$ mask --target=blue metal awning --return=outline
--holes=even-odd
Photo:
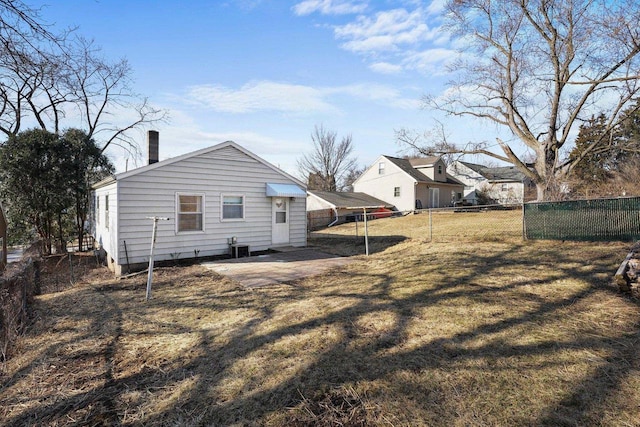
[[[267,183],[266,186],[266,197],[306,197],[306,191],[298,186],[294,184],[289,184]]]

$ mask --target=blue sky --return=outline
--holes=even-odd
[[[148,97],[154,106],[168,110],[170,122],[154,126],[160,133],[160,158],[164,159],[229,140],[233,140],[288,172],[297,175],[296,159],[312,149],[311,133],[315,125],[323,125],[340,136],[352,134],[355,154],[362,166],[369,165],[380,154],[398,155],[402,148],[395,142],[394,131],[403,128],[421,131],[434,127],[434,118],[443,121],[451,141],[463,144],[469,141],[495,141],[496,129],[468,120],[442,117],[439,113],[421,109],[421,96],[442,93],[447,79],[443,66],[454,54],[446,34],[439,31],[442,1],[380,0],[303,0],[299,1],[261,0],[192,1],[51,0],[41,11],[43,19],[59,27],[78,26],[78,33],[95,41],[108,59],[127,58],[132,67],[136,92]],[[124,167],[123,153],[114,149],[110,153],[120,172]],[[140,144],[146,144],[141,133]]]

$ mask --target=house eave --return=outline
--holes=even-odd
[[[95,183],[90,187],[95,190],[101,188],[110,184],[116,181],[117,179],[115,175],[112,175],[102,180]]]

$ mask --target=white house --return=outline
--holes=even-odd
[[[158,221],[154,258],[158,261],[228,254],[232,237],[239,244],[248,245],[251,251],[260,251],[281,246],[306,246],[306,191],[303,183],[235,143],[229,141],[157,163],[151,163],[146,166],[110,177],[94,185],[94,234],[97,245],[106,252],[109,266],[118,276],[126,271],[138,269],[148,262],[150,249],[153,222],[149,217],[164,217],[169,219]],[[157,131],[155,152],[157,157]],[[152,145],[152,131],[149,136]]]
[[[354,191],[368,194],[395,206],[400,211],[412,211],[416,209],[437,208],[451,206],[457,201],[462,199],[464,185],[446,173],[446,165],[440,157],[405,159],[382,155],[353,183]]]
[[[448,173],[464,184],[464,199],[473,204],[478,204],[478,197],[481,193],[486,199],[484,202],[505,204],[518,203],[523,203],[525,184],[525,177],[523,173],[513,166],[501,167],[488,167],[481,165],[460,161],[456,161],[447,168]]]

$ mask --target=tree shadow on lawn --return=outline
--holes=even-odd
[[[326,252],[342,256],[352,256],[365,254],[366,249],[364,236],[352,236],[315,232],[308,237],[308,245],[318,248]],[[369,255],[382,252],[398,244],[407,240],[407,236],[395,235],[389,236],[368,236]]]
[[[313,278],[298,284],[247,291],[230,285],[201,294],[180,294],[179,284],[194,279],[181,276],[156,281],[155,295],[173,292],[174,298],[157,298],[141,308],[126,300],[127,289],[88,288],[82,298],[92,298],[108,309],[80,310],[68,313],[76,323],[91,322],[86,333],[41,350],[41,355],[57,355],[59,364],[72,363],[78,356],[60,354],[62,348],[80,340],[91,340],[99,330],[102,360],[91,385],[76,393],[58,396],[30,409],[4,418],[10,425],[106,423],[185,424],[278,424],[301,425],[337,421],[346,424],[419,423],[577,425],[605,423],[606,405],[616,405],[622,383],[640,368],[637,356],[640,350],[637,320],[608,335],[590,329],[589,324],[577,325],[570,340],[561,329],[555,337],[553,327],[575,309],[577,317],[584,316],[593,300],[608,297],[623,299],[599,277],[611,275],[609,260],[591,259],[591,267],[581,267],[582,260],[566,257],[561,245],[529,257],[526,244],[516,244],[486,254],[469,248],[452,255],[450,266],[432,264],[430,253],[396,253],[404,262],[377,267],[375,258],[362,268],[340,269],[325,279],[334,285],[318,287]],[[136,369],[123,366],[123,333],[130,340],[156,334],[171,335],[194,334],[197,342],[183,358],[170,358]],[[168,314],[178,306],[181,313],[196,309],[212,316],[246,310],[253,314],[223,328],[219,322],[187,328]],[[567,354],[580,351],[608,354],[597,358],[591,370],[565,379],[559,372],[573,365]],[[2,403],[17,405],[16,397],[4,397],[8,390],[29,372],[21,371],[2,386]],[[560,287],[568,279],[585,282],[579,289],[554,295],[547,289]],[[503,282],[494,281],[509,264],[526,273]],[[559,389],[545,397],[526,393],[527,376],[533,376],[531,384],[538,393],[548,387]],[[160,402],[144,415],[129,419],[127,414],[139,411],[152,396]],[[542,387],[534,384],[536,372],[545,369],[558,372],[555,378],[542,379]],[[305,339],[312,333],[322,333],[324,347],[314,343],[312,356],[304,349],[318,338]],[[328,307],[307,313],[303,303],[311,298]],[[488,310],[468,325],[463,323],[474,307]],[[146,312],[167,310],[167,319],[148,320]],[[149,327],[132,331],[122,325],[126,318]],[[69,304],[60,300],[79,296],[65,293],[49,302],[50,306]],[[538,329],[544,334],[536,339],[523,339],[523,332]],[[300,303],[299,317],[281,310]],[[513,400],[531,400],[512,413]],[[539,270],[541,262],[558,267],[551,272]],[[442,329],[423,340],[415,329],[425,332]],[[506,299],[519,303],[510,310],[500,303]],[[374,325],[372,318],[388,319],[382,327]],[[503,398],[485,402],[481,399],[502,393]],[[432,318],[432,314],[449,313],[450,318]],[[256,367],[251,361],[272,357]],[[405,269],[416,273],[407,279]],[[430,283],[421,283],[422,277],[429,277]],[[255,369],[253,376],[242,369]]]

